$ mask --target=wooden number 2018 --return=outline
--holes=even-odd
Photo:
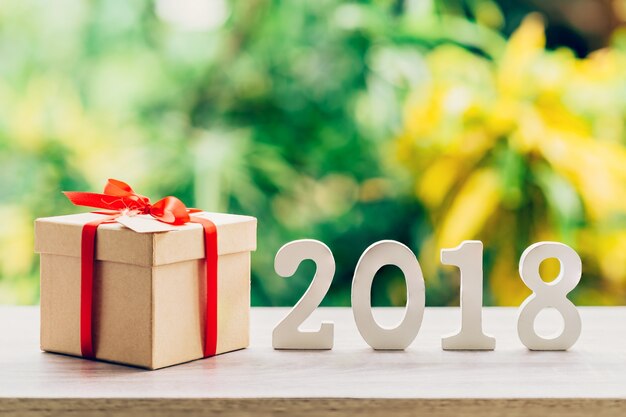
[[[278,252],[275,258],[275,269],[278,274],[284,277],[288,277],[293,275],[302,261],[309,259],[314,261],[317,269],[314,277],[306,292],[290,312],[275,328],[273,332],[273,348],[278,349],[329,349],[333,348],[334,330],[334,323],[324,321],[318,331],[302,331],[298,328],[314,310],[318,307],[330,287],[335,271],[335,264],[333,256],[329,248],[321,242],[314,240],[298,240],[284,245]]]
[[[582,269],[581,259],[575,251],[566,245],[554,242],[540,242],[532,245],[523,252],[518,270],[524,283],[534,292],[521,305],[518,318],[518,334],[523,344],[532,350],[565,350],[571,347],[579,338],[581,331],[581,319],[575,305],[565,296],[575,288],[581,279]],[[543,338],[534,331],[534,321],[541,310],[549,307],[555,308],[562,316],[564,323],[563,331],[557,336],[553,338]],[[554,281],[549,283],[543,281],[539,273],[539,266],[544,259],[555,258],[559,260],[561,266],[560,273]]]
[[[460,269],[460,295],[461,327],[458,333],[442,338],[442,347],[445,350],[495,350],[495,338],[483,333],[482,324],[482,284],[483,280],[482,261],[483,244],[479,241],[466,241],[453,249],[442,249],[441,254],[441,263],[456,266]]]
[[[406,349],[418,334],[424,313],[425,299],[424,281],[420,265],[412,251],[403,244],[393,241],[381,241],[370,246],[362,255],[355,270],[352,288],[352,307],[356,325],[364,340],[375,349]],[[564,244],[553,242],[540,242],[529,247],[524,253],[520,261],[520,276],[533,293],[521,306],[518,322],[518,333],[522,343],[532,350],[561,350],[570,348],[579,337],[581,329],[580,317],[574,304],[566,298],[566,294],[574,289],[581,277],[581,262],[575,251]],[[305,331],[298,329],[301,325],[319,305],[330,287],[335,271],[334,259],[329,248],[321,242],[313,240],[298,240],[284,245],[278,252],[275,259],[275,271],[284,278],[293,275],[303,260],[310,259],[316,263],[317,271],[308,289],[289,313],[278,323],[273,332],[273,346],[277,349],[329,349],[333,348],[334,326],[333,322],[323,322],[318,331]],[[460,305],[461,315],[461,326],[458,333],[442,338],[442,348],[446,350],[494,350],[496,339],[483,333],[482,325],[482,241],[466,241],[453,249],[443,249],[441,255],[442,263],[459,267],[461,275]],[[407,303],[403,319],[395,328],[384,328],[377,323],[373,316],[371,302],[371,286],[376,273],[385,265],[397,265],[404,274],[407,288]],[[533,324],[540,310],[552,306],[562,315],[565,325],[563,332],[554,339],[545,339],[535,334]],[[540,262],[551,257],[557,258],[562,266],[559,276],[553,283],[545,283],[538,274]]]
[[[355,270],[352,287],[352,309],[357,327],[361,335],[370,346],[375,349],[393,350],[404,349],[414,340],[420,329],[425,307],[425,290],[424,281],[419,263],[411,250],[403,244],[393,241],[381,241],[370,246],[362,255]],[[404,318],[395,328],[384,328],[378,325],[373,316],[371,304],[371,289],[374,277],[378,270],[385,265],[396,265],[401,269],[405,277],[407,289],[407,303]]]

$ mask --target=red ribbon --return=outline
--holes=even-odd
[[[189,213],[199,212],[201,210],[195,209],[188,209],[180,200],[175,197],[171,196],[166,197],[151,205],[149,198],[136,193],[133,190],[129,185],[121,181],[113,179],[109,179],[105,187],[103,194],[83,192],[63,192],[74,205],[83,206],[112,210],[119,213],[140,214],[148,214],[162,222],[175,225],[181,225],[190,221]]]
[[[82,227],[81,248],[81,289],[80,312],[80,339],[82,356],[88,358],[94,358],[92,318],[93,312],[93,278],[96,235],[98,226],[111,221],[122,214],[149,214],[157,220],[168,224],[181,225],[190,222],[198,223],[203,226],[204,236],[206,271],[205,337],[203,352],[204,357],[216,355],[217,337],[217,230],[215,224],[210,220],[189,215],[202,211],[197,209],[189,209],[176,197],[168,196],[151,205],[149,198],[134,192],[129,185],[119,180],[109,179],[102,194],[83,192],[63,192],[74,205],[106,209],[106,212],[95,212],[108,216],[87,223]]]

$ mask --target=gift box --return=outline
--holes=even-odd
[[[138,214],[133,206],[129,217],[128,210],[99,213],[87,213],[37,219],[35,225],[35,249],[41,256],[41,350],[108,361],[151,369],[156,369],[247,347],[249,342],[250,280],[250,255],[256,246],[256,219],[248,216],[193,211],[188,221],[164,223],[148,213],[153,206],[149,204]]]

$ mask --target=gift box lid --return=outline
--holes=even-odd
[[[96,252],[95,256],[96,260],[131,264],[148,267],[204,258],[204,239],[202,226],[196,222],[174,227],[172,231],[138,233],[116,222],[101,224],[98,228],[96,239]],[[35,252],[43,254],[52,254],[76,257],[80,257],[82,228],[84,224],[105,217],[101,214],[91,213],[40,218],[35,221]],[[209,219],[217,226],[218,256],[256,250],[256,217],[219,213],[202,212],[194,215]],[[158,221],[150,219],[157,225]]]

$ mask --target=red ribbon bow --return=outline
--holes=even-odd
[[[125,182],[109,178],[103,194],[84,192],[63,192],[74,205],[105,209],[107,212],[95,212],[108,216],[87,223],[83,226],[81,242],[81,306],[80,329],[81,352],[84,357],[94,358],[92,323],[93,299],[93,275],[95,256],[96,233],[99,225],[108,222],[123,214],[148,214],[162,222],[174,225],[182,225],[189,222],[199,223],[203,226],[204,232],[206,272],[206,293],[204,357],[215,355],[217,343],[217,230],[215,224],[208,219],[189,215],[202,211],[198,209],[189,209],[176,197],[168,196],[151,205],[149,198],[137,193]]]
[[[104,194],[84,192],[63,192],[73,204],[80,206],[84,206],[116,211],[120,213],[141,214],[148,214],[162,222],[175,225],[181,225],[190,221],[189,213],[201,211],[196,209],[188,209],[178,198],[171,196],[166,197],[158,201],[154,204],[151,204],[149,198],[137,193],[125,182],[113,179],[109,179],[105,187]]]

